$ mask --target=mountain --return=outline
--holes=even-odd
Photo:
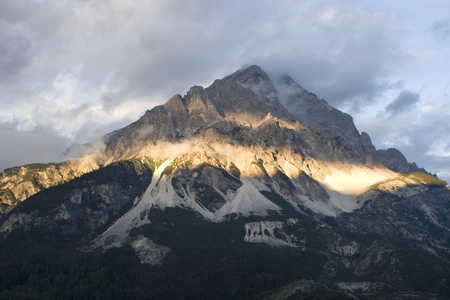
[[[2,277],[0,281],[0,295],[5,298],[126,298],[189,299],[240,298],[244,299],[403,298],[450,298],[450,192],[448,184],[410,162],[396,149],[376,150],[367,133],[359,133],[349,115],[339,111],[303,88],[287,76],[271,79],[259,66],[250,66],[215,82],[206,88],[194,86],[184,96],[175,95],[164,104],[148,111],[136,122],[106,135],[101,140],[68,148],[67,156],[81,155],[62,163],[36,164],[9,169],[0,175],[0,197],[2,204],[2,217],[0,221]]]

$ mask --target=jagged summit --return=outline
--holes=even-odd
[[[425,171],[414,164],[408,163],[401,154],[395,154],[391,151],[376,150],[367,133],[359,133],[354,124],[351,116],[338,110],[331,106],[323,99],[318,99],[316,95],[305,90],[287,75],[272,81],[266,73],[258,66],[253,65],[247,68],[238,71],[222,79],[216,80],[210,87],[204,88],[197,86],[192,87],[185,96],[175,95],[165,104],[154,108],[146,113],[139,121],[112,134],[105,136],[108,156],[116,154],[115,158],[128,154],[130,150],[134,150],[142,144],[143,140],[159,140],[163,139],[171,141],[190,138],[204,129],[212,126],[218,122],[226,122],[240,125],[256,127],[269,115],[277,118],[286,122],[298,121],[314,130],[326,130],[334,136],[342,138],[352,152],[363,158],[370,156],[374,163],[380,163],[397,172],[404,172]]]
[[[205,89],[195,86],[190,89],[185,96],[175,95],[164,105],[158,106],[149,111],[138,121],[106,137],[107,151],[112,152],[119,151],[120,155],[133,148],[143,140],[178,140],[182,138],[190,138],[203,128],[206,128],[217,122],[232,122],[247,125],[256,125],[270,113],[284,118],[288,113],[277,100],[276,91],[271,80],[259,67],[253,66],[243,71],[238,71],[233,74],[215,82],[209,87]]]
[[[241,84],[243,87],[251,89],[252,91],[260,97],[264,104],[268,106],[274,113],[284,115],[287,113],[284,107],[279,103],[278,98],[277,91],[272,81],[269,77],[259,66],[253,65],[243,70],[239,70],[233,74],[229,76],[224,78],[224,80],[233,82]]]

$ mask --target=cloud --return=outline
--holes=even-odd
[[[65,160],[74,159],[78,159],[82,157],[89,156],[98,162],[104,159],[104,155],[106,147],[106,145],[102,137],[97,137],[93,139],[88,143],[84,144],[75,144],[66,149],[60,156]]]
[[[61,153],[64,149],[66,147],[67,141],[60,137],[48,135],[42,135],[37,133],[25,132],[20,132],[0,126],[0,137],[2,141],[0,144],[0,151],[1,155],[0,162],[0,170],[11,167],[38,162],[59,162],[62,158]]]
[[[369,102],[392,85],[388,77],[395,69],[408,60],[407,52],[403,49],[404,35],[400,28],[390,16],[382,14],[374,14],[359,10],[352,10],[341,3],[336,5],[324,8],[317,7],[313,10],[303,11],[299,23],[281,28],[277,35],[284,36],[289,42],[284,41],[282,51],[272,49],[272,53],[264,57],[261,61],[272,69],[290,74],[300,85],[324,98],[331,104],[335,106],[346,105],[357,110],[359,106]],[[286,29],[286,33],[281,32]]]
[[[428,172],[435,173],[442,179],[450,182],[450,161],[448,157],[450,154],[450,139],[448,139],[448,132],[450,132],[450,124],[448,121],[450,117],[450,113],[447,108],[447,102],[442,99],[438,98],[426,102],[422,105],[409,106],[405,109],[395,115],[394,119],[390,113],[381,114],[378,118],[374,119],[366,117],[360,117],[361,124],[370,135],[374,144],[379,149],[396,148],[400,150],[408,160],[416,162],[419,167],[425,168]]]
[[[445,40],[449,38],[450,36],[450,18],[446,19],[440,20],[434,22],[431,27],[431,31],[434,33],[435,37],[439,40]]]
[[[103,2],[67,1],[34,3],[31,11],[23,2],[3,4],[16,12],[14,18],[3,18],[3,32],[7,39],[2,45],[18,45],[6,50],[5,77],[11,77],[12,86],[4,87],[4,96],[1,101],[38,102],[44,99],[56,99],[112,109],[131,99],[164,101],[176,93],[182,93],[194,84],[206,84],[245,65],[256,63],[267,69],[286,72],[307,89],[317,92],[335,106],[347,101],[357,106],[359,101],[370,98],[383,90],[385,75],[404,59],[395,22],[387,15],[375,14],[351,8],[351,4],[346,1],[328,2],[302,1],[262,2],[242,1],[191,1],[182,3],[175,1],[117,1]]]
[[[393,115],[401,113],[411,109],[415,107],[415,106],[420,100],[420,95],[416,93],[412,92],[408,90],[403,90],[397,97],[397,98],[390,103],[385,107],[385,112],[391,115]]]

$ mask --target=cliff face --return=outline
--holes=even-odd
[[[17,213],[9,214],[9,218],[1,225],[0,230],[5,236],[18,229],[47,228],[48,230],[57,229],[65,236],[81,236],[85,239],[91,237],[95,230],[114,220],[127,207],[131,206],[136,198],[141,195],[146,186],[150,183],[152,175],[151,167],[149,161],[130,160],[132,161],[113,163],[105,167],[80,177],[75,178],[68,182],[42,191],[32,196],[21,205]]]
[[[13,208],[20,202],[41,191],[49,188],[69,181],[86,173],[88,173],[99,168],[98,162],[90,157],[85,157],[77,161],[70,161],[62,163],[33,164],[7,169],[0,175],[0,198],[1,202],[0,209],[0,214],[4,214]]]

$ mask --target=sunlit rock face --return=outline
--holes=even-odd
[[[147,161],[135,160],[114,163],[55,187],[44,190],[23,201],[17,208],[17,213],[14,209],[6,215],[4,221],[0,226],[0,234],[5,236],[17,229],[30,230],[34,228],[44,228],[53,229],[58,228],[59,232],[65,236],[80,236],[90,237],[95,230],[107,224],[122,214],[125,207],[131,206],[134,200],[141,195],[151,180],[153,172]]]
[[[5,213],[12,209],[15,205],[40,191],[69,181],[86,173],[90,172],[99,168],[99,159],[93,158],[90,154],[77,160],[73,160],[61,163],[36,164],[32,164],[8,169],[0,174],[0,198],[1,202],[0,209],[0,213]]]

